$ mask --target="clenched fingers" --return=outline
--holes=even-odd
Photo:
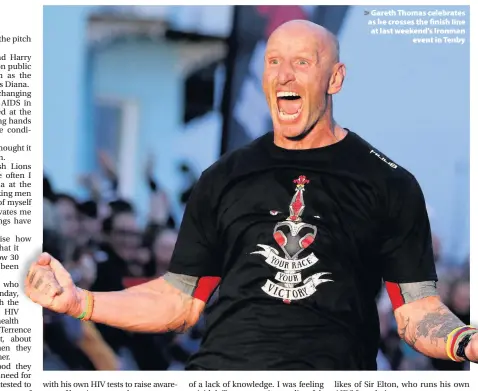
[[[51,301],[55,296],[61,294],[63,290],[56,279],[55,276],[50,267],[33,265],[30,269],[25,281],[26,293],[29,298],[40,304],[44,304]]]

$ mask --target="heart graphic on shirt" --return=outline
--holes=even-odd
[[[307,248],[314,242],[317,232],[317,228],[313,225],[302,222],[295,222],[286,220],[278,223],[275,225],[273,236],[276,242],[284,252],[289,259],[296,259],[301,252]]]

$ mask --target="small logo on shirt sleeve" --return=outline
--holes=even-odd
[[[378,153],[374,150],[372,149],[370,152],[370,154],[372,154],[377,157],[384,162],[390,166],[391,168],[395,169],[398,167],[397,164],[394,163],[390,161],[386,158],[382,156],[382,155]]]

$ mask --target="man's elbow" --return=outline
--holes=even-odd
[[[165,325],[161,332],[169,332],[184,333],[196,325],[205,307],[205,303],[195,298],[189,297],[185,303],[184,307],[180,310],[178,315],[172,321]]]
[[[199,277],[168,272],[162,279],[164,289],[174,295],[180,298],[179,308],[175,312],[181,314],[168,324],[165,331],[173,331],[181,333],[186,331],[196,324],[205,308],[207,302],[219,284],[221,278],[215,277],[204,287],[198,295],[197,289],[199,285]]]
[[[397,325],[397,332],[400,338],[412,346],[416,345],[417,339],[416,330],[419,324],[430,314],[440,313],[446,308],[443,304],[438,296],[429,296],[403,305],[395,309],[394,313]]]
[[[140,317],[148,326],[141,326],[140,330],[148,329],[148,332],[161,333],[172,332],[183,333],[195,325],[198,321],[205,307],[205,302],[195,298],[188,294],[173,286],[162,278],[128,289],[129,292],[139,294],[137,298],[138,302],[138,306],[141,306]]]

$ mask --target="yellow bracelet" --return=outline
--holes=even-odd
[[[447,337],[446,347],[446,351],[447,355],[451,360],[456,361],[452,355],[451,350],[452,345],[453,337],[457,331],[462,329],[465,326],[460,326],[449,333]]]
[[[82,320],[85,321],[89,321],[91,318],[93,313],[94,301],[94,297],[92,292],[88,291],[85,290],[87,297],[87,304],[86,313]]]
[[[94,301],[94,297],[92,293],[92,292],[85,290],[82,291],[85,292],[86,298],[86,307],[84,311],[78,316],[77,315],[77,319],[84,321],[88,321],[91,319],[93,311]]]
[[[472,328],[472,326],[468,325],[464,325],[466,326],[461,326],[455,329],[451,332],[448,334],[446,346],[446,352],[448,357],[453,361],[457,362],[460,360],[457,360],[453,352],[454,348],[453,344],[455,335],[460,331],[465,328]]]
[[[86,307],[84,311],[78,316],[77,315],[77,319],[82,320],[84,319],[87,314],[88,302],[89,298],[87,294],[86,295]],[[85,293],[87,292],[83,290]]]

